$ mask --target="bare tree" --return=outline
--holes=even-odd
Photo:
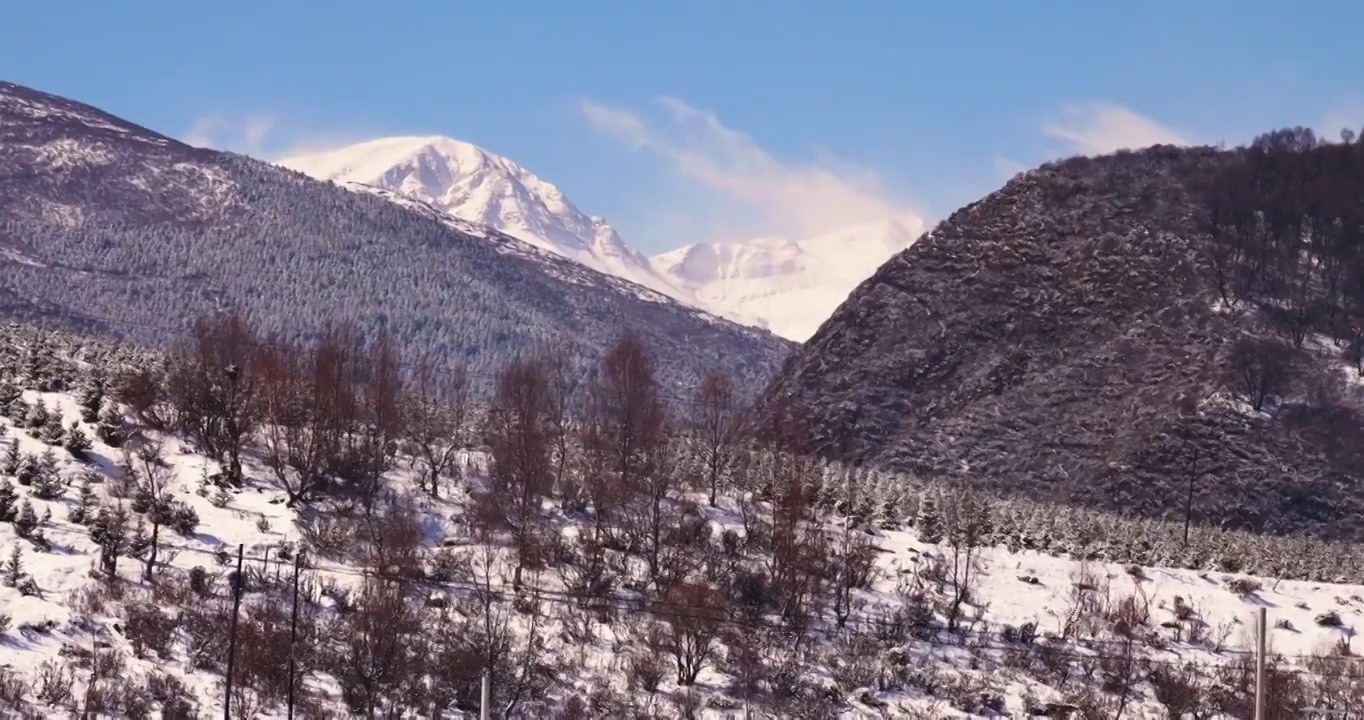
[[[949,566],[952,591],[947,601],[946,615],[949,629],[955,631],[960,620],[963,605],[971,600],[980,570],[980,555],[984,545],[989,521],[989,510],[983,498],[963,484],[947,497],[943,509],[944,523],[946,527],[946,542],[950,550]]]
[[[1255,411],[1260,411],[1270,396],[1283,393],[1291,382],[1293,369],[1293,355],[1290,349],[1278,342],[1268,339],[1247,338],[1240,341],[1233,347],[1229,359],[1229,370],[1233,382]]]
[[[664,594],[660,612],[665,624],[661,645],[674,658],[678,685],[691,686],[701,671],[713,663],[718,650],[717,643],[722,633],[722,624],[726,619],[726,605],[724,596],[715,588],[705,583],[682,582],[669,586]]]
[[[875,556],[876,549],[868,535],[852,530],[846,522],[827,568],[833,571],[830,580],[833,594],[833,610],[839,627],[844,627],[852,611],[855,591],[868,588],[876,577]]]
[[[573,371],[570,348],[564,344],[551,347],[543,356],[547,369],[549,397],[549,424],[553,460],[554,488],[562,494],[570,490],[564,486],[572,456],[574,405],[578,396],[579,376]]]
[[[258,420],[257,385],[254,369],[260,346],[249,320],[236,312],[201,317],[195,322],[192,340],[172,356],[166,385],[171,400],[176,407],[178,424],[211,456],[226,463],[226,479],[233,484],[241,483],[241,450],[254,431]]]
[[[656,472],[664,437],[665,415],[658,393],[652,359],[640,338],[631,332],[618,339],[608,351],[590,388],[590,418],[587,440],[590,450],[601,459],[601,476],[588,480],[599,530],[609,531],[612,516],[618,508],[630,505],[646,491],[646,484]]]
[[[139,480],[135,497],[131,508],[146,517],[152,529],[145,555],[143,577],[148,582],[152,582],[160,548],[160,529],[174,521],[174,506],[167,489],[170,478],[170,470],[163,462],[160,443],[146,442],[136,450]],[[130,458],[125,461],[127,467],[134,467],[133,462]]]
[[[519,588],[524,567],[539,567],[539,532],[542,499],[550,492],[553,480],[552,445],[552,401],[546,364],[539,359],[518,359],[509,364],[500,375],[485,425],[485,441],[491,456],[487,490],[479,496],[479,517],[511,533],[516,557],[513,584]]]
[[[414,676],[420,676],[424,666],[421,638],[423,629],[420,614],[409,597],[405,583],[371,577],[365,583],[354,610],[338,618],[332,632],[338,643],[329,656],[326,669],[340,682],[343,698],[351,712],[364,717],[401,717],[405,706],[403,689],[412,683]]]
[[[290,505],[309,502],[325,486],[334,437],[326,426],[325,409],[305,375],[308,368],[307,358],[292,348],[275,346],[260,360],[259,369],[262,384],[263,436],[267,463],[286,494]],[[332,371],[325,363],[318,362],[313,369],[320,373]],[[325,377],[314,376],[313,381],[325,381]]]
[[[311,502],[317,494],[328,490],[335,477],[360,478],[364,470],[357,451],[362,436],[357,433],[358,403],[354,381],[354,341],[342,330],[330,330],[308,350],[303,351],[278,343],[272,344],[260,361],[261,400],[265,419],[263,437],[267,463],[287,495],[290,505]]]
[[[467,419],[468,395],[467,377],[463,366],[458,366],[441,376],[429,363],[423,363],[416,372],[415,380],[405,406],[405,437],[408,450],[420,468],[419,485],[434,498],[439,497],[441,478],[455,467],[456,454],[464,445],[464,426]]]
[[[348,490],[358,498],[367,515],[373,512],[383,485],[383,477],[392,467],[396,460],[399,439],[403,436],[403,384],[401,376],[401,360],[390,333],[384,330],[379,333],[370,347],[365,348],[358,335],[351,335],[352,350],[357,360],[352,366],[355,374],[353,380],[355,400],[354,414],[349,424],[347,461],[343,474],[350,483]]]
[[[710,506],[715,506],[720,484],[733,462],[740,417],[739,401],[732,379],[723,369],[714,368],[703,377],[696,393],[693,430],[701,446]]]
[[[788,629],[802,638],[823,597],[822,588],[823,579],[829,576],[829,547],[821,517],[813,511],[819,480],[818,462],[810,452],[810,438],[806,412],[802,406],[789,403],[776,403],[759,433],[769,441],[760,463],[755,463],[754,481],[760,494],[771,500],[770,521],[765,528],[757,528],[759,537],[765,539],[767,569],[778,610]]]

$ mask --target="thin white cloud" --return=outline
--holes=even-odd
[[[1102,155],[1125,149],[1138,149],[1158,144],[1185,145],[1195,144],[1187,136],[1131,109],[1111,102],[1094,101],[1067,105],[1061,109],[1061,118],[1045,124],[1041,130],[1046,135],[1066,142],[1074,152],[1085,155]]]
[[[733,239],[746,233],[801,238],[872,220],[896,218],[922,225],[922,216],[909,201],[889,190],[875,171],[825,158],[814,162],[795,163],[778,159],[761,147],[751,136],[725,126],[715,114],[700,110],[676,98],[664,97],[657,101],[662,119],[653,122],[639,112],[586,100],[580,102],[580,112],[592,126],[627,147],[652,154],[663,161],[693,188],[704,189],[716,205],[697,209],[695,214],[707,214],[712,233]]]
[[[299,132],[274,116],[266,114],[227,115],[216,113],[198,118],[179,138],[182,142],[195,146],[238,153],[266,161],[277,161],[296,155],[328,151],[369,139],[368,135],[333,131]]]
[[[265,115],[248,115],[237,118],[229,118],[221,114],[211,114],[197,119],[181,138],[183,142],[195,146],[235,152],[255,157],[264,157],[266,153],[265,143],[267,138],[277,126],[276,118]]]

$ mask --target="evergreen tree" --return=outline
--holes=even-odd
[[[24,420],[24,425],[33,430],[41,429],[47,424],[49,416],[49,412],[45,402],[41,397],[28,409],[28,413]]]
[[[36,530],[39,526],[40,521],[30,501],[24,500],[21,506],[17,517],[14,521],[16,534],[21,538],[34,539]]]
[[[126,434],[124,428],[124,419],[114,403],[106,403],[104,410],[99,416],[96,434],[100,440],[111,447],[118,448],[126,441]]]
[[[39,439],[50,445],[60,445],[64,442],[66,431],[60,412],[55,410],[48,413],[40,432]]]
[[[51,500],[59,497],[65,492],[65,482],[59,471],[59,466],[55,455],[49,447],[39,458],[35,459],[30,456],[33,468],[30,482],[32,495],[40,499]]]
[[[9,558],[4,567],[3,576],[3,584],[8,587],[13,588],[20,588],[27,577],[27,573],[23,570],[22,553],[20,545],[16,543],[12,548]]]
[[[9,417],[16,404],[22,401],[22,390],[7,378],[0,380],[0,412]],[[24,408],[25,414],[28,408]]]
[[[20,468],[22,459],[20,454],[18,441],[16,437],[9,444],[2,460],[0,460],[0,470],[6,475],[13,476],[17,476]]]
[[[102,506],[90,526],[90,536],[101,548],[100,560],[101,568],[108,576],[116,576],[118,559],[128,553],[130,543],[127,512],[120,506]]]
[[[76,524],[84,524],[88,521],[93,519],[98,507],[98,501],[91,483],[87,477],[80,485],[77,505],[71,508],[67,520]]]
[[[27,402],[21,396],[10,403],[6,416],[18,427],[22,427],[26,426],[27,418],[31,410]]]
[[[138,514],[135,521],[133,532],[128,544],[127,556],[135,558],[141,558],[145,555],[152,545],[152,539],[148,534],[146,521],[144,515]],[[136,506],[133,507],[134,511],[136,511]]]
[[[16,519],[18,511],[16,507],[18,500],[18,494],[14,486],[8,479],[0,478],[0,522],[12,522]]]
[[[88,458],[88,452],[92,446],[92,444],[88,436],[81,427],[79,422],[73,421],[66,435],[64,446],[73,457],[83,461]]]
[[[92,424],[98,422],[105,394],[104,383],[101,370],[91,370],[82,386],[79,398],[82,419],[86,422]]]
[[[937,500],[932,490],[925,490],[921,495],[919,505],[919,511],[916,524],[920,541],[925,543],[934,544],[940,543],[943,539],[944,531],[942,519]]]
[[[23,486],[30,486],[41,473],[41,468],[37,457],[30,454],[24,454],[19,463],[15,476],[19,484]]]

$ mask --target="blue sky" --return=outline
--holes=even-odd
[[[1326,0],[1307,6],[1244,0],[1112,2],[844,2],[538,2],[265,2],[197,3],[46,0],[9,6],[0,33],[0,77],[78,99],[171,135],[267,156],[391,134],[445,134],[505,154],[555,184],[587,212],[606,216],[639,248],[651,252],[693,240],[814,232],[890,210],[936,219],[997,187],[1012,169],[1064,155],[1155,141],[1243,142],[1261,130],[1295,123],[1330,129],[1364,125],[1364,76],[1356,50],[1364,3]]]

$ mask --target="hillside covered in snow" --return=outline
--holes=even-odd
[[[765,384],[792,345],[774,336],[721,319],[616,276],[600,272],[484,226],[458,221],[419,205],[394,203],[368,192],[350,192],[279,167],[233,154],[191,147],[78,102],[16,85],[0,82],[0,313],[165,344],[185,331],[194,316],[230,307],[248,311],[267,331],[288,339],[311,337],[335,319],[370,334],[381,327],[418,362],[471,368],[477,383],[506,358],[552,346],[561,347],[579,369],[593,365],[611,339],[629,327],[662,349],[660,370],[670,388],[688,387],[714,366],[724,367],[749,389]]]
[[[492,228],[604,273],[611,274],[738,323],[765,328],[784,338],[802,343],[858,284],[892,256],[909,247],[925,228],[919,218],[882,219],[810,238],[760,238],[738,243],[698,243],[648,258],[628,246],[604,218],[586,215],[557,188],[514,162],[476,146],[448,137],[387,137],[317,153],[283,158],[277,164],[355,189],[376,188],[429,205],[462,220]]]
[[[650,258],[654,267],[673,284],[695,297],[700,306],[726,312],[730,319],[767,328],[780,336],[803,342],[809,339],[858,284],[870,277],[886,261],[910,247],[922,231],[922,222],[910,219],[871,222],[811,238],[797,240],[757,239],[744,242],[695,244]]]
[[[0,336],[0,549],[0,712],[12,717],[214,717],[230,697],[232,717],[283,717],[292,695],[296,717],[471,717],[477,712],[481,674],[489,669],[495,717],[882,717],[1249,718],[1254,612],[1269,608],[1269,718],[1312,703],[1359,709],[1364,665],[1351,648],[1364,606],[1364,547],[1247,535],[1195,524],[1185,541],[1178,525],[1002,499],[913,478],[822,463],[801,452],[804,441],[787,415],[767,418],[783,441],[762,445],[740,435],[723,377],[707,382],[695,416],[670,415],[653,391],[649,350],[626,338],[612,347],[595,382],[572,391],[545,359],[507,364],[490,395],[472,398],[434,377],[403,381],[389,370],[383,350],[351,347],[341,335],[296,348],[260,344],[240,320],[220,320],[170,355],[11,325]],[[588,415],[563,415],[565,392],[590,398]]]

